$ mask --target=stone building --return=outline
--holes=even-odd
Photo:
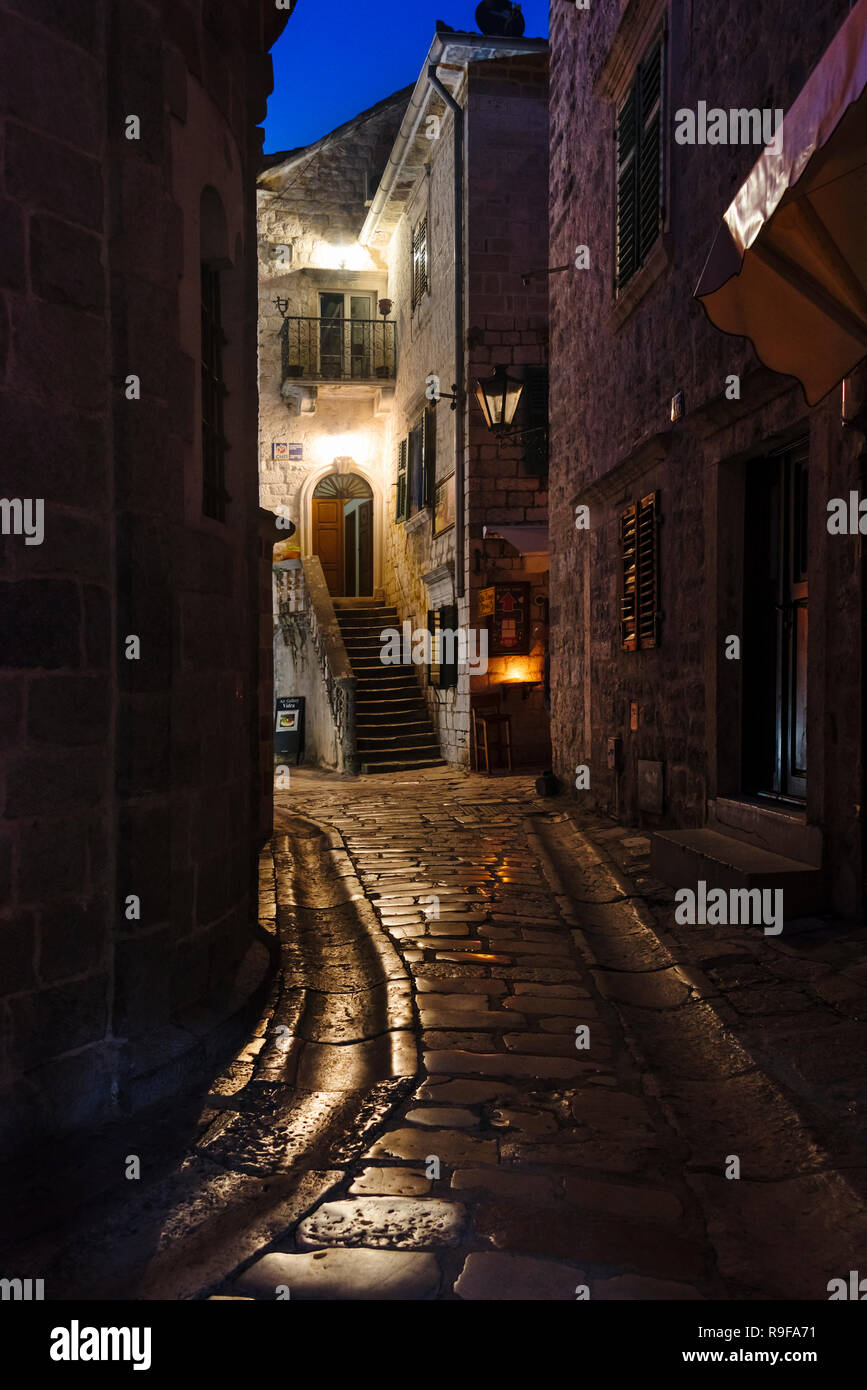
[[[547,456],[544,439],[547,344],[547,45],[544,40],[491,38],[438,28],[414,87],[387,99],[310,147],[274,157],[259,182],[260,298],[261,501],[264,507],[287,514],[298,530],[278,553],[277,695],[303,695],[307,702],[306,758],[351,771],[438,761],[469,764],[471,695],[495,692],[509,717],[516,761],[542,761],[549,755],[542,679],[547,629]],[[412,636],[443,628],[467,634],[467,658],[391,671],[381,663],[381,632],[406,626]],[[486,426],[474,389],[497,366],[507,368],[524,389],[515,424],[535,433],[497,440]],[[473,675],[473,643],[481,645],[478,591],[519,609],[516,619],[492,613],[500,640]],[[370,727],[391,693],[407,703],[401,737]]]
[[[128,1111],[182,1084],[240,1031],[243,1007],[264,976],[268,957],[256,939],[255,855],[270,826],[270,644],[260,647],[255,362],[255,185],[271,68],[269,53],[293,7],[219,0],[102,0],[70,6],[45,0],[4,1],[0,409],[3,522],[0,609],[0,734],[5,746],[0,831],[0,994],[0,1139],[5,1148]],[[42,508],[44,537],[25,525]]]
[[[551,42],[551,265],[571,267],[551,277],[552,730],[557,772],[573,787],[587,768],[590,787],[575,794],[651,831],[658,875],[672,883],[784,884],[788,916],[825,904],[845,915],[862,910],[864,889],[864,789],[865,631],[863,539],[829,533],[828,503],[864,490],[863,424],[853,429],[865,385],[858,371],[848,379],[848,426],[842,426],[840,384],[811,408],[798,381],[765,366],[748,338],[720,333],[693,296],[722,218],[851,9],[848,0],[833,0],[818,9],[775,1],[737,9],[659,0],[600,0],[586,11],[553,6]],[[721,109],[726,120],[709,137],[708,116]],[[784,319],[771,293],[767,317]]]

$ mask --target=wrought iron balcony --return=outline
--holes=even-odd
[[[396,373],[396,324],[390,321],[337,318],[313,318],[286,316],[280,329],[283,380],[330,382],[359,382],[393,381]]]

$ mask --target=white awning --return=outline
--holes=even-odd
[[[867,66],[867,0],[859,0],[784,118],[780,152],[767,146],[726,213],[695,293],[713,323],[725,332],[748,337],[764,365],[799,378],[811,406],[828,393],[867,353]]]

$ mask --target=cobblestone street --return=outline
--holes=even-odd
[[[346,1030],[329,1048],[319,1033],[302,1048],[299,1077],[319,1075],[329,1049],[331,1074],[362,1065],[394,1107],[384,1125],[373,1115],[373,1134],[315,1210],[232,1285],[233,1296],[273,1298],[279,1286],[295,1297],[359,1298],[570,1299],[825,1298],[827,1281],[850,1267],[867,1234],[864,1206],[846,1177],[863,1176],[863,1153],[825,1154],[797,1111],[702,997],[702,977],[647,928],[590,842],[573,834],[572,880],[566,888],[561,843],[553,859],[545,843],[567,820],[556,804],[537,801],[529,778],[470,779],[446,770],[351,780],[300,770],[278,805],[335,829],[350,857],[338,867],[346,884],[358,881],[403,964],[380,954],[393,1008],[378,1035],[358,996],[347,996]],[[291,912],[277,859],[277,913]],[[404,969],[412,980],[412,1016],[407,1012]],[[356,981],[366,999],[377,979]],[[411,1059],[416,1028],[420,1045],[417,1069]]]
[[[208,1088],[52,1150],[34,1170],[0,1257],[27,1277],[45,1277],[53,1298],[405,1300],[635,1300],[828,1299],[828,1282],[858,1268],[866,1237],[863,1064],[856,1030],[864,1011],[864,967],[857,936],[815,919],[789,925],[780,938],[734,928],[674,929],[670,892],[649,876],[644,836],[598,819],[577,822],[574,802],[538,800],[530,777],[468,777],[440,768],[359,779],[293,769],[291,790],[277,792],[276,835],[261,861],[261,921],[278,965],[263,1014],[244,1047]],[[140,1158],[140,1181],[128,1184],[118,1154]]]

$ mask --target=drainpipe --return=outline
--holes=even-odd
[[[465,597],[464,553],[465,547],[465,512],[464,489],[465,461],[465,351],[464,306],[464,110],[439,79],[436,64],[430,64],[427,73],[429,83],[454,114],[454,129],[455,323],[455,388],[456,401],[455,444],[456,448],[455,469],[455,590],[457,598]]]

